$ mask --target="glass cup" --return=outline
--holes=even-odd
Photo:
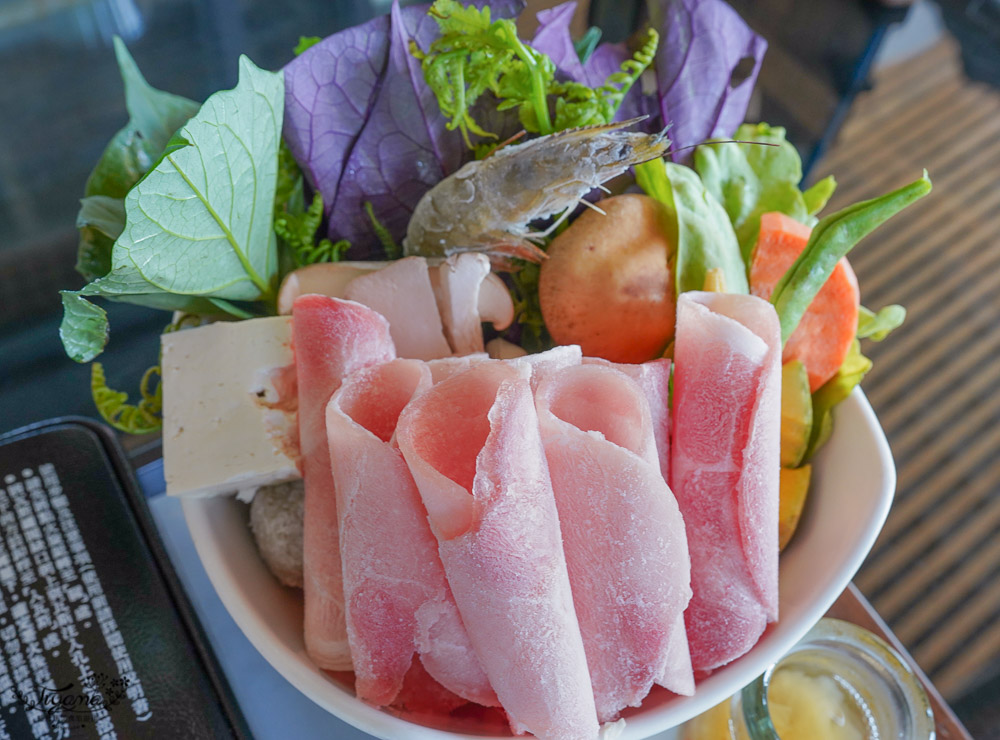
[[[734,696],[684,725],[679,736],[685,740],[932,740],[935,736],[933,716],[929,701],[918,678],[897,652],[878,636],[851,623],[829,618],[822,620],[776,664]]]

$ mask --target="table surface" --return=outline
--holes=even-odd
[[[263,740],[291,737],[307,740],[335,737],[339,740],[370,740],[370,736],[338,720],[300,693],[269,665],[245,637],[223,606],[202,567],[184,521],[179,500],[163,495],[162,468],[152,464],[139,471],[140,480],[147,494],[150,509],[169,556],[189,596],[255,738]],[[858,589],[851,583],[826,615],[855,623],[883,637],[907,659],[925,684],[934,712],[937,729],[937,740],[973,740],[937,691]],[[649,740],[669,740],[676,735],[669,731]]]

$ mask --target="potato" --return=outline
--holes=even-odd
[[[675,318],[675,299],[669,262],[674,250],[666,234],[666,210],[659,202],[645,195],[625,194],[600,200],[599,205],[606,215],[588,209],[550,244],[549,259],[542,264],[539,282],[539,300],[545,323],[553,339],[560,344],[580,344],[585,356],[595,356],[618,362],[638,363],[660,356],[673,335]]]

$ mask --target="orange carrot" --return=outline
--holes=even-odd
[[[810,390],[814,391],[835,375],[845,358],[856,332],[860,299],[857,279],[846,258],[841,258],[827,281],[819,291],[786,343],[783,352],[783,363],[798,358],[805,366],[810,380]],[[750,285],[752,294],[769,299],[778,281],[791,266],[805,247],[811,232],[810,228],[781,213],[767,213],[762,215],[758,241],[751,258]]]

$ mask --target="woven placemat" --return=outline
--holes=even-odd
[[[897,498],[887,523],[856,582],[947,698],[952,699],[996,669],[1000,646],[1000,374],[1000,91],[964,78],[955,43],[948,39],[919,57],[878,73],[873,90],[859,98],[833,150],[815,169],[818,176],[834,172],[840,184],[828,212],[912,181],[926,167],[935,185],[931,195],[883,227],[853,252],[851,260],[859,278],[863,303],[874,310],[888,303],[902,303],[908,310],[907,321],[885,342],[864,347],[875,365],[863,385],[888,435],[898,470]]]

